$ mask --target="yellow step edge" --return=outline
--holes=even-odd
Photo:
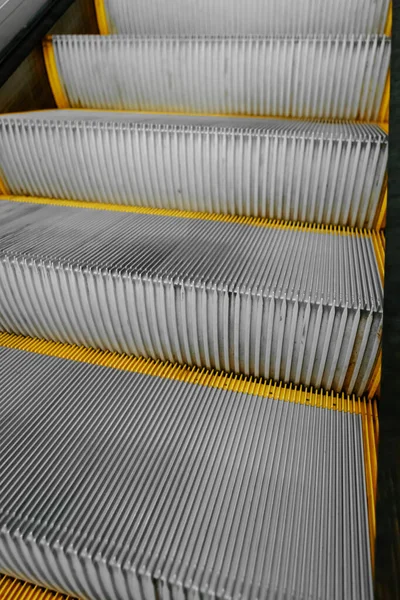
[[[385,247],[384,236],[383,231],[377,231],[371,230],[370,232],[374,247],[376,257],[380,276],[381,278],[382,285],[384,285],[385,261]]]
[[[104,0],[94,0],[95,9],[99,31],[101,35],[108,35],[110,32],[108,25],[107,17],[106,12]]]
[[[385,237],[383,231],[371,232],[379,273],[381,278],[382,286],[384,286],[385,262]],[[368,393],[368,398],[379,397],[380,395],[381,370],[382,358],[382,352],[380,349],[372,375]]]
[[[58,70],[52,40],[52,35],[47,35],[43,41],[43,49],[46,67],[49,80],[56,104],[59,109],[71,108],[70,104],[64,89],[61,76]],[[233,113],[229,114],[211,113],[195,113],[181,112],[173,110],[163,111],[144,111],[113,109],[74,109],[77,110],[87,110],[99,112],[137,113],[152,114],[157,115],[168,114],[178,116],[209,116],[221,118],[225,117],[258,118],[286,120],[295,120],[291,117],[271,116],[264,116]],[[380,117],[378,123],[372,122],[370,123],[378,125],[388,134],[388,114],[390,95],[390,71],[388,75],[382,100],[381,108],[379,112]],[[103,14],[103,0],[96,0],[96,10],[99,22],[104,17],[98,16]],[[334,119],[304,119],[307,120],[339,122],[346,120]],[[366,121],[359,121],[361,124]],[[300,120],[297,116],[296,120]],[[359,122],[356,120],[352,122]]]
[[[69,108],[69,101],[66,95],[60,78],[52,42],[50,37],[46,37],[43,41],[43,54],[49,81],[57,107],[61,109]]]
[[[381,106],[379,113],[379,121],[383,123],[388,123],[389,119],[390,92],[391,86],[390,88],[390,84],[391,78],[390,69],[389,69],[387,77],[384,91],[382,99]],[[389,129],[388,124],[387,129]]]
[[[361,415],[362,421],[365,475],[372,562],[376,527],[375,512],[377,469],[377,448],[379,427],[376,401],[363,398],[319,390],[259,379],[242,375],[229,374],[186,365],[175,365],[157,360],[133,357],[107,351],[91,349],[62,343],[25,337],[3,332],[0,336],[0,346],[92,364],[168,379],[247,394],[254,394],[267,398],[320,408]]]
[[[0,574],[0,600],[72,600],[72,597],[37,586],[34,584],[23,581],[4,575]]]
[[[301,385],[297,386],[251,376],[239,375],[187,365],[173,364],[167,361],[155,360],[148,358],[129,356],[105,350],[95,349],[47,340],[32,338],[0,331],[0,346],[28,351],[33,353],[46,355],[138,373],[221,389],[249,394],[255,394],[268,398],[273,398],[289,402],[357,414],[363,414],[365,405],[374,402],[351,395],[340,394],[307,388]]]
[[[363,445],[364,455],[364,466],[368,514],[370,547],[372,571],[374,572],[375,560],[376,519],[377,480],[377,458],[378,444],[379,440],[378,435],[379,427],[376,407],[365,404],[365,411],[362,417]]]
[[[0,196],[2,195],[6,195],[8,192],[8,190],[4,181],[4,178],[2,178],[2,174],[0,169]]]
[[[368,391],[368,396],[370,399],[376,397],[380,397],[381,370],[382,360],[382,352],[380,349],[378,355],[374,369],[372,375]]]
[[[298,230],[309,231],[320,233],[359,236],[375,239],[380,252],[382,251],[382,239],[378,232],[366,229],[352,228],[348,226],[330,225],[302,222],[295,222],[257,217],[242,216],[199,212],[136,206],[113,204],[85,201],[69,200],[29,196],[17,196],[0,194],[0,201],[10,201],[20,203],[26,203],[98,210],[103,210],[170,217],[234,223],[257,227]]]
[[[386,225],[387,208],[388,194],[388,176],[386,172],[384,183],[382,189],[381,196],[376,218],[373,229],[380,230],[385,229]]]

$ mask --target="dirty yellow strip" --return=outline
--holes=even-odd
[[[101,35],[106,35],[110,33],[106,13],[105,4],[105,0],[94,0],[96,14],[99,31]]]
[[[379,230],[384,229],[386,225],[387,206],[388,192],[388,177],[386,173],[384,184],[382,190],[381,199],[379,209],[377,213],[377,217],[374,225],[374,229]]]
[[[8,191],[6,185],[3,180],[1,175],[2,175],[0,170],[0,195],[4,195],[8,193]]]
[[[0,574],[0,600],[72,600],[71,596],[68,596],[42,588],[31,583],[25,582]]]
[[[363,436],[364,461],[366,489],[369,523],[369,533],[372,569],[374,572],[375,554],[376,522],[377,466],[377,454],[379,437],[379,425],[377,413],[376,403],[372,404],[364,403],[362,416]]]
[[[378,266],[380,277],[381,277],[382,285],[384,284],[385,260],[385,253],[384,236],[383,232],[371,230],[370,234],[371,234]]]
[[[50,37],[48,37],[43,40],[43,48],[45,64],[50,84],[57,107],[61,109],[69,108],[69,102],[63,88],[57,66],[53,45]]]
[[[372,231],[371,233],[380,276],[381,277],[382,285],[384,285],[385,261],[385,239],[383,231]],[[368,392],[368,397],[373,398],[380,395],[381,370],[382,358],[382,352],[380,349],[370,382]]]
[[[381,370],[382,360],[382,351],[380,350],[378,354],[377,360],[372,375],[368,390],[368,398],[373,399],[371,398],[380,397]]]
[[[388,14],[384,34],[390,37],[392,33],[392,2],[390,2],[389,5]]]
[[[250,226],[259,227],[309,231],[317,233],[321,233],[358,236],[372,238],[373,230],[353,228],[346,226],[327,225],[304,222],[295,222],[257,217],[242,216],[188,211],[124,205],[72,200],[67,200],[29,196],[15,196],[0,194],[0,201],[10,201],[14,202],[67,207],[97,210],[104,210],[169,217],[205,220],[239,224]]]
[[[379,121],[383,123],[388,123],[389,117],[390,92],[390,71],[389,69],[386,82],[379,115]]]

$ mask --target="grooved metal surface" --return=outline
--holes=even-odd
[[[170,34],[212,34],[221,35],[255,34],[266,35],[289,34],[294,35],[316,33],[337,34],[384,33],[388,12],[389,0],[336,0],[332,2],[307,0],[227,0],[199,0],[192,2],[185,0],[111,0],[103,0],[106,14],[109,31],[115,33],[131,33],[137,35]]]
[[[3,292],[0,298],[0,328],[7,331],[139,355],[254,375],[362,395],[367,388],[380,346],[382,311],[382,287],[372,240],[369,235],[320,230],[314,227],[256,226],[230,222],[29,204],[1,201],[0,206],[1,233],[0,242],[0,284]]]
[[[387,77],[390,57],[390,38],[376,36],[344,37],[281,37],[271,38],[247,37],[145,37],[119,36],[53,36],[53,43],[57,66],[63,88],[71,108],[89,108],[236,114],[299,117],[309,117],[378,120]]]
[[[29,195],[226,214],[231,214],[364,227],[374,227],[382,198],[382,188],[387,166],[387,136],[378,126],[353,123],[329,123],[250,118],[186,117],[163,115],[126,114],[79,111],[44,111],[0,117],[0,172],[8,190],[14,194]]]
[[[372,591],[361,416],[258,397],[256,384],[245,394],[53,358],[0,347],[2,400],[0,404],[0,446],[4,484],[0,489],[0,567],[69,593],[94,600],[176,598],[265,598],[274,593],[276,598],[373,599]]]
[[[3,600],[73,600],[72,598],[35,585],[31,583],[3,575],[0,572],[0,599]]]

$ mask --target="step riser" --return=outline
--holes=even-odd
[[[179,38],[171,39],[115,37],[55,36],[51,41],[63,90],[70,107],[217,114],[238,114],[294,117],[309,117],[372,120],[382,120],[381,107],[386,85],[390,56],[390,40],[386,38],[275,38],[257,39]]]
[[[332,2],[305,0],[246,0],[202,0],[198,2],[189,2],[185,0],[106,0],[97,0],[99,17],[102,12],[101,33],[131,33],[139,35],[175,34],[188,35],[200,34],[226,35],[249,34],[272,35],[285,34],[300,35],[325,33],[330,34],[385,33],[388,14],[389,0],[336,0]]]
[[[377,126],[335,125],[282,121],[239,120],[230,122],[231,129],[225,128],[221,118],[211,128],[202,125],[202,118],[175,118],[172,125],[167,115],[158,119],[154,117],[126,117],[127,121],[110,113],[102,116],[92,112],[93,118],[81,111],[74,117],[64,118],[53,113],[43,116],[0,118],[0,141],[3,145],[0,167],[6,189],[17,195],[31,195],[129,205],[134,205],[222,214],[231,214],[372,228],[380,219],[388,152],[387,137]]]
[[[232,299],[228,293],[209,292],[138,280],[128,282],[118,278],[72,275],[68,270],[61,272],[53,266],[44,276],[42,268],[13,267],[8,262],[0,265],[0,281],[9,287],[2,301],[1,330],[135,355],[240,373],[359,394],[367,392],[379,348],[382,325],[381,315],[334,309],[278,300],[251,298],[245,295]],[[57,299],[57,310],[52,304]]]

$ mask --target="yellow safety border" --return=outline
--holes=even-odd
[[[60,77],[55,56],[54,49],[50,35],[43,40],[43,50],[45,63],[49,81],[57,107],[61,109],[69,108],[70,104],[64,90]]]
[[[385,123],[387,124],[389,120],[389,115],[390,93],[390,70],[389,68],[386,81],[379,114],[379,122]]]
[[[384,34],[390,37],[392,33],[392,2],[390,2],[389,5],[387,19],[386,23],[385,28]]]
[[[4,575],[0,574],[0,600],[72,600],[71,596],[64,595],[41,587],[34,584],[23,581]]]
[[[363,414],[365,402],[369,403],[368,399],[361,399],[353,395],[339,394],[296,385],[231,373],[186,365],[174,364],[167,361],[155,360],[149,358],[130,356],[106,350],[89,348],[52,341],[21,336],[5,332],[0,332],[0,346],[28,351],[34,353],[77,361],[132,372],[199,385],[280,400],[288,402],[356,414]]]
[[[382,283],[382,287],[384,285],[385,265],[385,238],[383,230],[375,232],[376,231],[371,232],[375,253]],[[380,397],[381,368],[382,362],[382,350],[380,350],[378,354],[376,362],[369,385],[368,394],[369,398]],[[386,192],[385,199],[387,199],[387,190]]]
[[[383,230],[386,226],[387,205],[388,195],[388,177],[387,173],[386,173],[381,195],[379,206],[376,219],[374,225],[374,229],[379,230]]]
[[[384,284],[385,262],[385,240],[383,231],[377,231],[371,230],[370,232],[374,247],[376,257],[380,276],[381,277],[382,285]]]
[[[377,357],[376,364],[373,371],[369,385],[368,392],[368,396],[370,399],[376,397],[380,397],[381,370],[382,360],[382,350],[380,350]]]
[[[379,438],[379,422],[376,402],[363,403],[362,421],[365,475],[366,491],[368,511],[369,529],[370,548],[372,569],[374,573],[375,559],[376,519],[377,481],[377,457]]]
[[[193,219],[241,224],[249,226],[271,228],[310,231],[317,233],[358,236],[373,239],[374,230],[362,229],[345,226],[319,224],[306,222],[295,222],[257,217],[231,215],[190,211],[145,207],[83,201],[69,200],[29,196],[0,195],[0,201],[11,201],[21,203],[27,203],[97,210],[110,210],[108,211],[153,215],[163,217],[169,217]],[[376,231],[377,240],[381,240]]]
[[[95,9],[97,20],[99,31],[101,35],[108,35],[110,32],[108,25],[108,23],[105,6],[105,0],[94,0]]]
[[[1,168],[0,171],[0,196],[8,194],[8,190],[4,181],[4,178],[2,178]]]
[[[361,415],[362,420],[366,491],[368,507],[371,555],[371,561],[375,560],[373,553],[376,527],[375,514],[377,463],[377,448],[379,429],[376,401],[363,398],[308,388],[263,379],[223,372],[185,365],[173,364],[142,357],[140,358],[103,350],[76,346],[47,340],[41,340],[8,333],[0,333],[0,346],[91,364],[168,379],[226,390],[304,405]]]

